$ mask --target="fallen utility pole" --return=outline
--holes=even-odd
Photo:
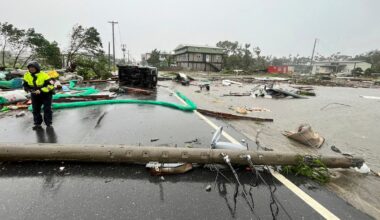
[[[261,152],[249,150],[234,150],[201,148],[184,148],[162,147],[149,147],[122,145],[78,144],[30,144],[2,143],[0,146],[0,161],[69,161],[92,162],[106,162],[129,163],[145,163],[153,161],[163,163],[170,163],[181,162],[207,164],[224,164],[223,155],[228,155],[232,164],[247,165],[247,154],[252,158],[253,164],[258,165],[297,165],[300,156],[304,159],[305,163],[310,162],[316,157],[329,168],[345,168],[361,166],[365,160],[359,157],[346,157],[341,155],[335,156],[310,155],[304,154],[272,152]]]
[[[236,119],[243,120],[258,121],[269,122],[273,122],[274,120],[270,118],[263,118],[247,116],[243,116],[226,113],[222,112],[218,112],[204,109],[199,109],[198,107],[197,111],[205,115],[210,116],[217,118],[228,119]]]

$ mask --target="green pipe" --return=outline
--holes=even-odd
[[[119,104],[140,104],[157,105],[171,108],[183,111],[191,111],[196,110],[197,107],[195,103],[194,103],[180,92],[176,92],[176,93],[180,98],[186,102],[186,105],[183,105],[175,103],[161,101],[149,100],[124,99],[108,100],[85,101],[78,102],[64,103],[53,103],[52,106],[53,109],[57,109],[74,108],[92,106],[98,105]],[[28,110],[32,111],[32,105],[30,105]]]

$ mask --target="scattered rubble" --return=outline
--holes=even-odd
[[[230,86],[231,84],[235,84],[239,86],[240,86],[244,85],[242,83],[230,80],[222,80],[222,85],[226,86]]]
[[[251,92],[242,92],[244,93],[236,92],[230,92],[227,94],[223,94],[223,96],[251,96]]]
[[[285,131],[284,130],[283,135],[291,139],[310,147],[320,148],[323,144],[325,140],[323,137],[313,131],[310,125],[306,124],[302,124],[296,129],[298,130],[294,132],[292,131]]]

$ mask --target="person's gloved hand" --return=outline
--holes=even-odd
[[[34,94],[38,95],[42,92],[40,90],[36,90],[35,92],[34,90]]]

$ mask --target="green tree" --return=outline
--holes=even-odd
[[[351,71],[352,75],[357,76],[359,76],[363,74],[363,72],[362,68],[358,67],[356,68]]]
[[[97,30],[93,27],[86,28],[80,25],[75,25],[72,30],[69,48],[67,52],[67,65],[68,65],[75,60],[76,56],[81,53],[85,53],[89,55],[93,55],[96,56],[100,53],[103,53],[102,46],[102,44],[100,36]]]
[[[364,73],[365,76],[371,76],[373,72],[374,74],[375,71],[371,68],[369,68],[365,70]]]
[[[45,65],[51,66],[55,68],[59,68],[62,66],[61,63],[61,54],[60,49],[58,46],[57,42],[53,41],[54,42],[49,42],[42,34],[38,33],[36,33],[34,29],[29,29],[26,33],[26,45],[29,49],[29,56],[23,63],[21,69],[25,66],[27,62],[33,59],[39,60],[39,61]]]
[[[368,52],[364,54],[358,55],[353,58],[353,60],[362,60],[371,64],[372,64],[372,68],[373,72],[380,72],[380,51],[378,50],[375,50]]]
[[[17,36],[18,29],[13,26],[13,25],[6,22],[6,23],[0,24],[0,31],[2,51],[2,66],[6,66],[5,60],[6,50],[9,46],[13,44],[15,40],[15,36]]]
[[[147,59],[148,64],[155,67],[159,67],[160,63],[160,54],[161,52],[156,49],[154,49],[151,53],[150,57],[148,58],[150,59]]]
[[[108,60],[107,58],[104,54],[100,53],[95,56],[81,55],[77,55],[76,58],[75,63],[77,64],[77,68],[78,74],[82,76],[86,79],[97,78],[106,79],[112,76],[108,68]]]
[[[62,67],[61,58],[61,54],[60,49],[58,46],[57,42],[53,41],[51,44],[49,41],[45,41],[43,45],[42,46],[38,48],[38,56],[44,59],[44,61],[46,64],[56,68],[58,68]]]
[[[27,31],[15,28],[14,29],[13,35],[9,42],[11,50],[14,51],[16,55],[14,60],[13,67],[14,68],[15,68],[19,58],[27,48],[28,47],[27,36],[26,32]]]
[[[218,47],[222,48],[226,50],[226,54],[229,56],[230,55],[236,55],[238,54],[240,49],[241,49],[238,42],[237,41],[233,42],[229,41],[220,41],[215,45]]]

